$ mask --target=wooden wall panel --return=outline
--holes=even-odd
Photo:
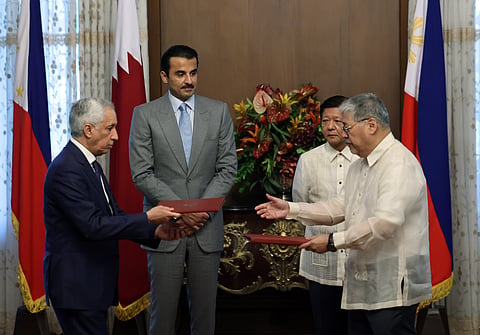
[[[374,92],[383,98],[391,114],[393,132],[399,137],[400,131],[404,67],[406,60],[406,40],[403,32],[407,1],[377,0],[213,0],[206,1],[189,0],[162,1],[150,0],[149,9],[149,32],[151,79],[151,99],[156,98],[164,92],[159,76],[160,54],[173,44],[188,44],[199,52],[199,72],[198,93],[225,101],[229,104],[233,114],[233,103],[254,95],[256,85],[265,81],[284,90],[296,88],[304,83],[311,82],[319,88],[318,98],[323,99],[335,94],[352,95],[363,92]]]

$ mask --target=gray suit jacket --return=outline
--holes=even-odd
[[[223,102],[196,95],[195,101],[193,137],[189,168],[187,168],[181,137],[175,115],[167,94],[158,99],[136,107],[133,114],[129,142],[129,158],[133,182],[145,197],[144,209],[147,210],[162,200],[225,197],[233,185],[237,169],[236,147],[233,132],[233,124],[227,105]],[[195,235],[200,247],[206,252],[214,252],[223,250],[223,215],[221,211],[217,213],[210,213],[211,219]],[[157,251],[173,251],[180,242],[176,241],[161,241]]]

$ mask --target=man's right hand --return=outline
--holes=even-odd
[[[179,217],[182,215],[181,214],[173,211],[173,208],[168,207],[160,205],[152,208],[146,212],[149,223],[160,224],[168,223],[170,219],[175,217]]]
[[[266,194],[266,197],[271,201],[258,205],[254,208],[259,216],[262,218],[271,219],[279,219],[287,217],[289,213],[290,209],[288,202],[282,199]]]

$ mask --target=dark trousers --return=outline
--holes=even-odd
[[[405,335],[416,334],[415,325],[416,311],[418,304],[412,306],[388,308],[368,311],[366,310],[350,310],[348,315],[349,333],[351,335]]]
[[[90,310],[58,309],[54,307],[54,310],[64,335],[108,335],[107,318],[107,310],[100,310],[96,311]]]
[[[313,281],[309,281],[309,291],[313,317],[315,333],[315,335],[346,335],[348,330],[347,315],[347,311],[341,309],[342,287],[340,286],[332,286],[320,284]]]

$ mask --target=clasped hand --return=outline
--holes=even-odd
[[[173,208],[160,205],[152,208],[146,212],[149,223],[158,224],[158,226],[155,232],[155,237],[164,240],[172,240],[179,239],[192,234],[201,228],[208,218],[208,213],[197,213],[183,214],[175,212]],[[174,218],[178,218],[180,219],[172,220]]]
[[[194,213],[187,213],[181,214],[173,212],[171,208],[166,207],[162,206],[158,206],[154,208],[163,207],[161,209],[165,214],[168,213],[168,221],[159,225],[155,232],[155,236],[160,239],[165,240],[174,240],[182,238],[191,235],[202,227],[209,217],[208,213],[204,212]]]

